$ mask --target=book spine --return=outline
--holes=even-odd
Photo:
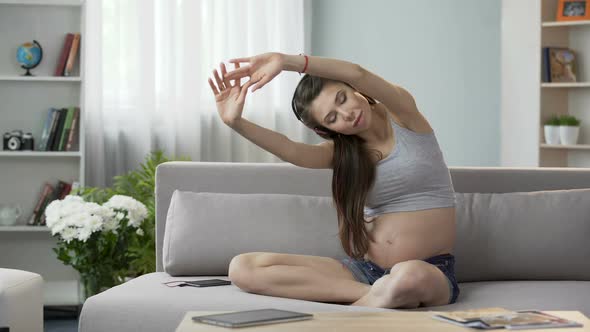
[[[61,135],[62,135],[63,129],[67,114],[67,109],[63,108],[60,113],[60,117],[56,131],[55,139],[52,145],[52,151],[58,151],[59,144]]]
[[[35,225],[37,222],[39,213],[42,205],[47,196],[51,193],[52,187],[47,183],[45,183],[43,190],[35,207],[32,215],[28,222],[28,225]]]
[[[54,115],[54,109],[50,108],[48,112],[42,133],[42,134],[37,150],[41,151],[45,151],[45,150],[51,127],[52,119]]]
[[[76,106],[72,121],[72,123],[69,134],[66,146],[66,151],[72,151],[74,144],[75,139],[78,134],[78,129],[79,125],[78,124],[80,117],[80,109]]]
[[[66,63],[74,37],[74,34],[70,33],[67,33],[65,37],[63,46],[60,55],[58,63],[54,73],[54,76],[63,76]]]
[[[64,124],[64,128],[62,131],[58,148],[59,151],[65,151],[65,147],[67,138],[68,137],[71,126],[74,111],[75,110],[71,107],[67,109],[67,114],[66,119]]]
[[[543,56],[543,69],[544,67],[543,76],[543,81],[546,82],[551,82],[551,73],[550,66],[549,51],[549,47],[544,47],[542,52]]]
[[[50,132],[47,144],[45,150],[46,151],[51,151],[52,146],[53,142],[55,139],[57,125],[59,121],[59,119],[61,112],[59,109],[55,109]]]
[[[65,188],[66,183],[63,181],[59,180],[51,200],[52,201],[59,199],[60,199],[61,195]]]
[[[65,186],[62,192],[61,191],[60,198],[58,198],[63,200],[69,193],[70,193],[72,188],[72,184],[65,182],[64,181],[64,186]]]
[[[52,202],[60,198],[62,190],[63,191],[64,190],[67,183],[63,181],[60,180],[56,186],[50,188],[52,189],[50,193],[46,198],[41,208],[41,214],[39,218],[39,222],[37,222],[41,225],[46,225],[46,220],[45,211],[48,205]]]
[[[52,192],[52,193],[46,197],[41,208],[40,213],[36,222],[39,225],[46,225],[46,219],[45,212],[46,208],[52,200],[52,197],[51,197],[54,191],[53,189]]]
[[[47,189],[46,195],[42,196],[41,204],[35,218],[34,223],[38,225],[43,225],[42,220],[44,220],[43,216],[45,209],[52,197],[55,190],[50,184],[46,183],[46,191]]]
[[[71,75],[77,54],[81,36],[77,32],[74,36],[70,50],[70,51],[64,72],[64,76],[71,76]]]

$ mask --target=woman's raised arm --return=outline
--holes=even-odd
[[[318,145],[311,145],[292,141],[287,136],[269,129],[259,126],[243,118],[242,114],[248,89],[253,83],[251,80],[242,85],[239,79],[234,79],[230,80],[227,76],[225,65],[223,63],[220,65],[221,75],[215,69],[213,72],[214,80],[209,77],[208,82],[215,97],[218,113],[223,122],[248,140],[265,150],[273,154],[282,160],[302,167],[315,168],[331,168],[332,152],[333,148],[326,142]],[[239,69],[239,64],[236,64],[236,69]]]

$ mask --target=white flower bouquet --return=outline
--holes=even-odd
[[[144,232],[141,227],[148,214],[146,206],[132,197],[121,195],[114,195],[105,203],[101,205],[85,201],[79,196],[68,195],[62,200],[55,200],[48,205],[45,212],[47,225],[50,229],[53,236],[58,239],[57,246],[54,250],[59,260],[77,270],[80,274],[86,296],[94,295],[102,290],[116,285],[122,282],[126,276],[127,269],[130,263],[135,257],[127,250],[130,245],[137,242],[139,237],[143,236]]]

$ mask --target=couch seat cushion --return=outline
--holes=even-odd
[[[391,309],[383,309],[306,301],[258,295],[244,292],[234,285],[208,288],[184,287],[169,288],[161,283],[168,281],[218,278],[227,280],[227,276],[189,277],[172,277],[163,271],[142,276],[92,297],[85,302],[80,317],[79,332],[115,331],[173,331],[180,322],[187,311],[227,311],[272,308],[308,312],[363,311],[388,311]],[[473,282],[460,284],[461,292],[458,302],[452,305],[415,309],[411,311],[439,310],[446,311],[498,306],[513,310],[529,309],[552,310],[577,310],[590,317],[590,282],[580,281],[504,281],[500,282]]]
[[[590,281],[492,281],[488,282],[475,282],[459,283],[461,292],[457,302],[451,305],[436,307],[413,309],[418,311],[429,310],[442,310],[446,311],[490,307],[501,307],[511,310],[525,310],[530,309],[564,311],[568,310],[579,311],[590,318]]]
[[[79,326],[79,332],[126,331],[158,332],[167,331],[174,331],[187,311],[231,311],[270,308],[307,312],[362,311],[387,311],[387,309],[379,309],[345,305],[314,302],[258,295],[244,292],[234,285],[226,286],[201,288],[193,287],[177,287],[171,288],[161,283],[176,280],[195,280],[215,278],[228,280],[227,276],[187,277],[172,277],[164,272],[156,272],[139,277],[94,296],[85,301],[80,317]]]

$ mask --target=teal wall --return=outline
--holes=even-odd
[[[419,109],[430,122],[435,131],[447,162],[449,166],[500,166],[500,0],[425,0],[421,1],[393,0],[311,0],[311,18],[307,18],[308,28],[311,32],[311,51],[313,55],[339,58],[357,63],[390,81],[408,89],[415,98]]]

